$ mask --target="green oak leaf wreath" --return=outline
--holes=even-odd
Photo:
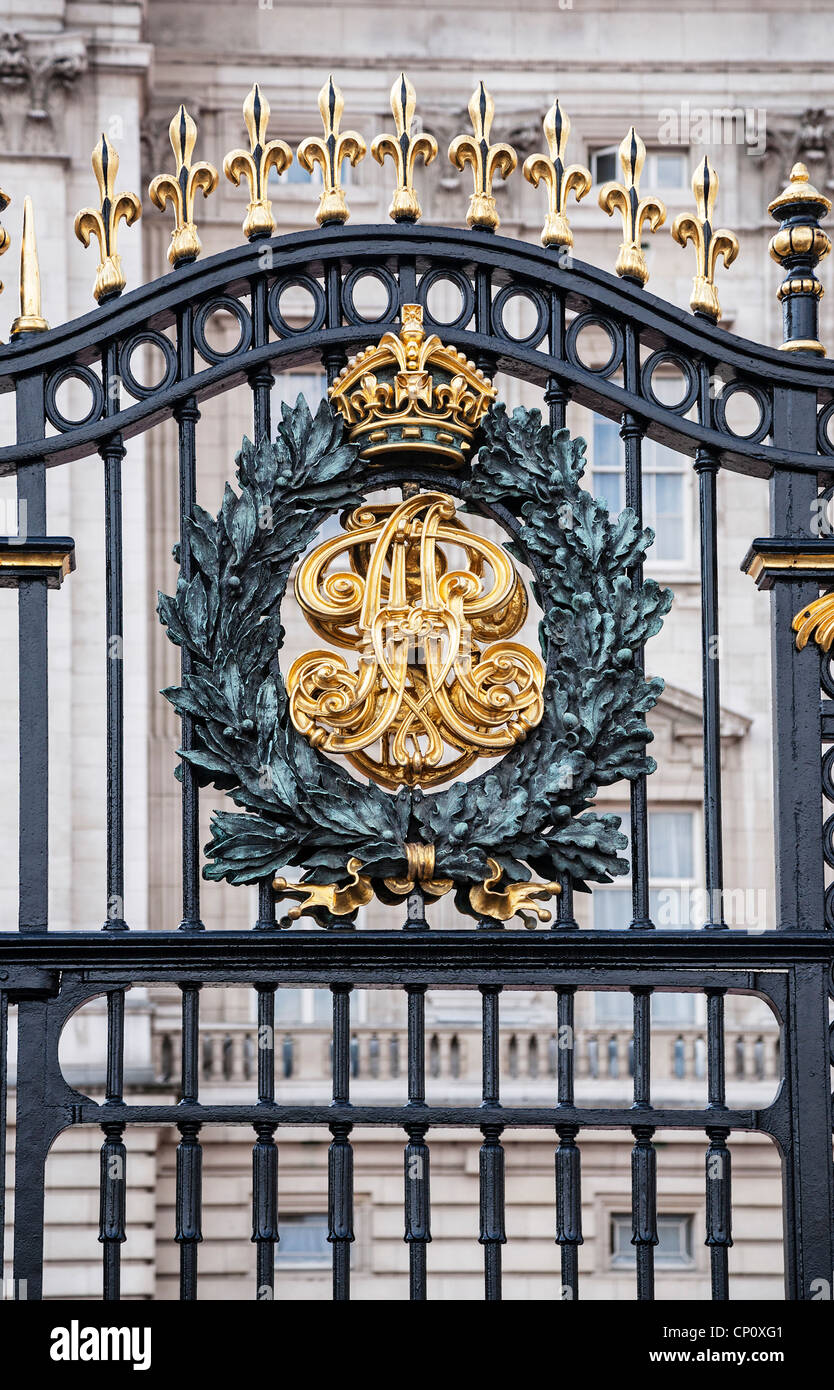
[[[214,812],[204,877],[242,884],[270,878],[290,864],[303,866],[305,883],[347,882],[347,859],[357,857],[374,884],[407,874],[406,842],[434,844],[436,876],[454,880],[459,909],[470,914],[468,889],[489,875],[488,856],[499,862],[505,884],[568,872],[580,889],[627,871],[619,817],[592,809],[598,787],[654,771],[645,716],[664,688],[660,678],[646,679],[634,654],[660,628],[673,596],[650,579],[637,584],[632,575],[654,538],[629,508],[615,518],[581,486],[586,443],[541,424],[540,411],[494,405],[484,422],[481,447],[465,485],[468,508],[497,507],[515,517],[518,536],[506,548],[538,573],[533,592],[542,610],[541,642],[549,661],[543,720],[531,734],[482,775],[429,795],[402,787],[395,795],[360,781],[312,746],[293,727],[278,659],[284,636],[279,610],[293,565],[331,514],[358,505],[376,484],[327,401],[313,417],[301,395],[293,408],[285,405],[275,442],[244,442],[236,460],[238,491],[228,484],[216,518],[197,505],[184,525],[191,579],[179,578],[174,596],[159,595],[158,612],[170,639],[190,653],[182,684],[162,692],[180,713],[192,716],[193,746],[179,751],[202,785],[213,783],[241,810]]]

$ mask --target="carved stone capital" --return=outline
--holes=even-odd
[[[82,37],[74,34],[52,35],[29,35],[7,31],[0,33],[0,129],[6,151],[11,154],[63,154],[59,137],[67,92],[87,70],[88,62],[85,43]]]

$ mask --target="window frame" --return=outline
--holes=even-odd
[[[692,470],[684,456],[671,451],[671,459],[666,461],[659,457],[657,441],[645,438],[642,447],[642,472],[644,477],[670,473],[682,478],[682,500],[681,521],[683,545],[682,552],[677,558],[664,558],[658,555],[655,542],[646,554],[646,567],[651,572],[667,574],[673,579],[694,574],[695,550],[694,523],[695,519],[694,490]],[[624,479],[625,471],[624,451],[620,451],[617,467],[607,463],[598,464],[595,458],[597,421],[617,431],[617,423],[594,412],[592,416],[591,437],[591,455],[586,477],[590,474],[591,491],[598,500],[603,500],[598,489],[597,475],[606,475]],[[644,524],[651,525],[657,536],[658,526],[653,525],[650,518],[644,516]],[[625,493],[623,480],[623,498]]]

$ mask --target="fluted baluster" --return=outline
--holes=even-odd
[[[712,1299],[725,1302],[729,1297],[728,1251],[732,1243],[731,1155],[726,1143],[730,1132],[725,1126],[707,1126],[709,1144],[706,1155],[706,1243],[710,1251]],[[717,1120],[722,1110],[726,1110],[725,1079],[724,990],[707,989],[707,1055],[708,1109],[715,1111]]]
[[[335,1301],[347,1301],[350,1297],[350,1246],[354,1239],[353,1224],[353,1150],[348,1138],[353,1125],[342,1120],[331,1123],[330,1130],[333,1137],[328,1153],[328,1219],[329,1223],[328,1240],[332,1245],[333,1296]],[[333,998],[332,1104],[340,1107],[349,1105],[350,1065],[350,985],[332,985]]]
[[[479,1155],[480,1201],[480,1242],[484,1247],[485,1277],[485,1297],[487,1301],[499,1301],[502,1296],[501,1246],[505,1243],[504,1151],[500,1141],[503,1126],[494,1122],[481,1125],[483,1140]],[[487,985],[479,987],[483,998],[482,1015],[482,1107],[497,1107],[500,1103],[499,1089],[500,1077],[499,1046],[499,1003],[500,985]]]
[[[653,1127],[639,1125],[632,1128],[635,1142],[632,1152],[632,1244],[636,1247],[637,1300],[646,1301],[654,1299],[654,1247],[658,1244],[657,1225],[657,1195],[656,1152],[652,1143]]]
[[[254,1126],[257,1138],[253,1148],[253,1225],[252,1240],[256,1245],[256,1298],[269,1300],[274,1296],[274,1274],[275,1246],[279,1239],[278,1218],[278,1151],[274,1142],[275,1122],[257,1119]],[[258,1028],[257,1033],[257,1080],[259,1105],[271,1106],[275,1099],[275,1030],[274,1023],[275,985],[257,985]]]
[[[405,1239],[408,1244],[410,1297],[414,1301],[426,1300],[426,1246],[431,1241],[430,1224],[430,1151],[425,1139],[427,1127],[423,1122],[406,1124],[408,1139],[404,1154],[405,1188]],[[407,1056],[408,1082],[408,1105],[416,1110],[425,1109],[425,985],[408,985],[406,989],[408,1005],[408,1033]]]
[[[100,1153],[100,1205],[99,1240],[103,1246],[103,1298],[109,1302],[120,1299],[120,1246],[126,1239],[126,1148],[123,1142],[124,1123],[105,1121],[102,1125],[104,1140]],[[114,990],[107,995],[107,1060],[105,1113],[108,1105],[121,1105],[123,1101],[124,1059],[124,1020],[125,990]]]
[[[197,1247],[202,1239],[201,1225],[202,1205],[202,1149],[199,1141],[200,1123],[190,1118],[177,1123],[181,1138],[177,1148],[176,1163],[176,1240],[180,1247],[180,1299],[193,1302],[197,1295]],[[199,984],[182,985],[182,1105],[197,1105],[199,1097]]]
[[[578,1299],[578,1248],[583,1242],[581,1200],[581,1155],[575,1140],[580,1128],[576,1124],[557,1124],[556,1129],[560,1141],[555,1156],[556,1204],[556,1241],[561,1251],[562,1299]],[[559,1106],[573,1106],[576,1056],[574,1012],[575,992],[573,986],[557,990],[557,1081]]]

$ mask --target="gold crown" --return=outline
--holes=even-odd
[[[402,325],[399,335],[389,332],[376,345],[363,350],[351,359],[329,390],[330,400],[348,422],[350,438],[361,443],[363,456],[382,462],[378,457],[416,449],[436,455],[449,467],[463,464],[476,430],[497,392],[490,380],[459,350],[442,344],[437,334],[426,338],[421,305],[407,304],[402,307]]]

